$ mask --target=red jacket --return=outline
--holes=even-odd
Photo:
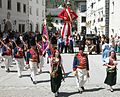
[[[64,19],[65,16],[67,19],[63,21],[70,21],[70,18],[66,10],[67,9],[63,9],[58,15],[58,17]],[[67,8],[70,14],[72,20],[74,20],[78,17],[76,13],[69,8]]]

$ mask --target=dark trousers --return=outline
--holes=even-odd
[[[65,45],[65,52],[66,54],[69,48],[69,46],[67,45]]]
[[[61,53],[63,53],[64,47],[64,43],[61,43]]]

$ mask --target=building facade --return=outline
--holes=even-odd
[[[106,12],[109,11],[105,8],[107,8],[106,5],[106,0],[96,0],[90,1],[92,0],[87,0],[87,20],[86,24],[87,28],[87,33],[92,34],[102,34],[100,35],[104,34],[105,36],[106,32],[106,19],[109,19],[107,18],[106,18],[106,14],[109,18],[109,14],[108,16],[109,13]]]
[[[1,12],[0,19],[0,30],[3,31],[12,30],[17,31],[15,30],[23,32],[25,31],[26,28],[27,30],[27,25],[26,21],[28,17],[27,14],[28,14],[27,12],[27,8],[28,4],[27,0],[0,0],[0,14]]]
[[[0,14],[1,12],[0,19],[0,31],[9,31],[7,30],[17,31],[23,33],[21,32],[31,31],[29,30],[34,31],[35,31],[37,27],[35,26],[38,26],[38,31],[41,31],[41,26],[42,22],[41,22],[45,17],[45,0],[0,0]],[[39,5],[38,3],[39,1]],[[38,18],[39,16],[39,20]],[[32,27],[31,25],[32,23]],[[34,2],[36,3],[33,3]],[[33,28],[30,28],[31,27]]]
[[[119,15],[120,9],[120,1],[118,0],[110,0],[110,21],[109,25],[110,23],[109,28],[109,38],[111,35],[116,36],[114,35],[120,36],[120,18],[119,20],[120,16],[120,13]]]
[[[86,34],[86,0],[75,0],[75,5],[77,5],[76,8],[76,12],[78,16],[77,21],[77,32],[80,34]]]
[[[28,18],[29,26],[28,27],[30,31],[40,31],[40,33],[41,33],[43,21],[44,18],[45,20],[45,8],[46,4],[45,0],[29,0],[29,15],[28,13],[29,20]]]

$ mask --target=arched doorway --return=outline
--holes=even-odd
[[[4,30],[5,31],[11,31],[12,29],[12,25],[10,21],[8,21],[5,23]]]
[[[36,24],[36,31],[39,31],[39,26],[40,25]]]

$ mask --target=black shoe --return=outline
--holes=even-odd
[[[37,81],[33,81],[33,84],[37,84]]]
[[[110,91],[113,92],[115,91],[111,88]]]
[[[83,87],[81,87],[84,92],[85,88]]]
[[[10,72],[10,71],[9,67],[6,71],[6,72]]]
[[[56,93],[61,94],[59,92]]]
[[[81,95],[83,91],[79,91],[79,92]]]
[[[22,78],[22,75],[20,75],[19,78]]]
[[[78,88],[78,91],[81,95],[83,91],[80,91]]]

